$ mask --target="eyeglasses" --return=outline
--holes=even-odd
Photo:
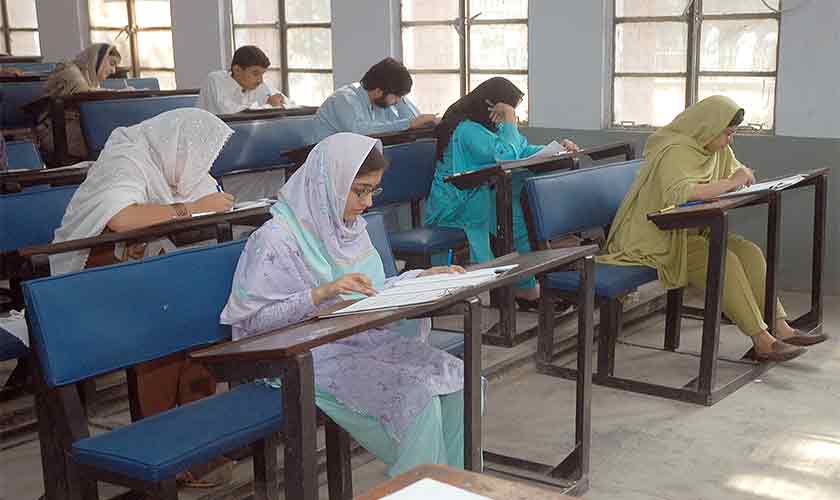
[[[370,195],[374,198],[380,196],[383,192],[383,188],[378,186],[375,187],[351,188],[351,190],[360,200]]]

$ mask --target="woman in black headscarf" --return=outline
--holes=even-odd
[[[527,157],[539,151],[544,146],[530,145],[518,129],[515,108],[521,103],[524,93],[506,78],[494,77],[484,82],[448,108],[436,130],[437,142],[437,164],[435,176],[425,210],[425,224],[461,228],[468,236],[472,262],[485,262],[494,259],[488,236],[496,230],[495,202],[488,186],[462,191],[444,180],[448,176],[493,165],[500,160],[513,160]],[[517,252],[531,251],[523,214],[519,203],[513,203],[514,241]],[[538,295],[535,280],[531,279],[518,284],[516,292],[518,298],[534,300]],[[527,174],[518,174],[513,179],[513,199],[517,200]],[[577,146],[569,140],[563,140],[561,144],[568,150],[577,150]]]

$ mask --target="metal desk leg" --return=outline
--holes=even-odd
[[[478,298],[473,297],[466,304],[464,315],[465,352],[464,359],[464,465],[465,469],[478,472],[482,472],[482,391],[481,368],[481,313],[481,305]]]
[[[811,310],[807,313],[791,322],[791,326],[802,330],[818,332],[822,330],[823,314],[823,306],[822,277],[825,254],[825,236],[827,189],[827,180],[825,175],[817,177],[814,181],[815,190],[812,259],[811,302]]]
[[[285,499],[316,500],[318,496],[317,468],[316,451],[317,447],[316,436],[316,420],[313,361],[310,351],[289,358],[289,364],[285,370],[282,387],[285,422],[285,453],[284,462],[285,484]]]
[[[724,212],[720,217],[712,221],[709,227],[710,231],[705,298],[703,328],[698,390],[698,395],[710,404],[716,383],[717,362],[719,343],[721,304],[727,251],[728,217]]]
[[[497,256],[506,255],[514,251],[513,232],[513,209],[512,178],[506,174],[498,177],[495,185],[496,195],[497,227],[497,246],[494,250]],[[492,339],[491,344],[513,347],[516,334],[516,308],[513,287],[505,287],[496,291],[496,301],[499,307],[499,322],[496,328],[496,338]]]
[[[781,205],[781,193],[772,193],[769,195],[768,206],[767,237],[765,291],[764,304],[764,320],[768,327],[768,331],[772,334],[775,330],[776,306],[778,293],[777,280],[779,265],[780,235]]]

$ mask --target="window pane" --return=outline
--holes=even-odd
[[[122,1],[106,0],[88,0],[90,19],[90,25],[94,27],[113,27],[122,28],[128,25],[128,20],[126,3]]]
[[[761,0],[703,0],[703,7],[704,14],[722,14],[745,13],[758,13],[765,14],[772,13],[772,10],[768,9]],[[766,3],[774,9],[778,10],[780,6],[779,0],[766,0]]]
[[[150,77],[157,78],[160,84],[160,88],[163,90],[172,90],[177,88],[176,83],[175,73],[172,71],[141,71],[140,73],[141,77]]]
[[[402,29],[403,52],[404,64],[410,69],[456,69],[460,68],[459,51],[459,38],[456,31],[450,26],[427,26],[423,27],[406,27]]]
[[[409,94],[410,98],[418,107],[422,113],[438,113],[442,114],[450,105],[460,98],[460,76],[457,74],[412,74],[413,82],[412,92]]]
[[[172,23],[171,24],[170,0],[135,0],[135,17],[138,27],[171,27]]]
[[[687,63],[687,23],[658,22],[656,23],[621,23],[616,26],[615,41],[615,72],[685,72]]]
[[[614,83],[614,124],[662,126],[668,123],[685,108],[685,86],[686,80],[682,78],[636,77],[617,77]]]
[[[35,0],[6,0],[7,10],[9,18],[9,26],[13,28],[38,28]]]
[[[778,40],[778,21],[771,19],[769,20],[746,20],[704,21],[702,25],[700,67],[702,71],[775,71]]]
[[[776,80],[775,78],[752,77],[701,77],[699,81],[698,94],[699,99],[718,94],[725,95],[736,101],[745,111],[745,118],[742,125],[752,125],[766,129],[773,128],[773,116]]]
[[[10,35],[11,37],[11,53],[16,56],[37,56],[41,55],[40,49],[39,34],[38,32],[32,32],[12,31]]]
[[[279,18],[278,11],[279,3],[275,1],[257,0],[232,0],[232,6],[233,20],[234,24],[255,24],[272,23],[277,22]]]
[[[172,35],[170,31],[150,31],[137,33],[139,65],[143,67],[152,68],[174,68],[174,63],[172,39]]]
[[[511,25],[477,25],[471,27],[470,40],[470,64],[474,67],[486,69],[527,69],[528,65],[527,51],[528,33],[527,25],[519,24]]]
[[[471,74],[470,79],[470,91],[486,80],[495,76],[500,76],[509,80],[513,83],[525,94],[521,103],[516,109],[517,115],[521,120],[527,121],[528,117],[529,104],[528,95],[528,75],[513,75],[497,74],[493,75],[489,74]]]
[[[661,16],[681,16],[684,12],[689,0],[615,0],[615,17]]]
[[[298,28],[287,30],[288,58],[288,65],[292,68],[309,68],[330,69],[332,62],[331,30],[327,28]]]
[[[300,105],[319,106],[333,91],[333,74],[300,73],[293,72],[288,75],[289,81],[289,97]]]
[[[279,30],[272,28],[239,28],[235,30],[235,47],[240,47],[244,45],[255,45],[262,49],[265,53],[274,67],[280,67],[281,63],[281,52]]]
[[[91,32],[91,43],[110,43],[116,45],[121,56],[121,60],[119,66],[124,67],[131,67],[132,63],[132,56],[127,35],[116,30],[96,30]],[[118,34],[119,34],[119,38],[117,39]]]
[[[286,12],[286,21],[289,23],[299,23],[303,22],[307,23],[316,22],[330,22],[330,0],[286,0],[285,4]],[[260,3],[260,9],[266,1],[262,0]]]
[[[264,73],[263,77],[263,81],[275,90],[282,91],[282,80],[280,70],[274,69],[270,69]]]
[[[402,0],[402,21],[429,21],[442,20],[449,21],[459,17],[459,2],[451,0]]]
[[[480,13],[478,19],[482,20],[495,19],[516,19],[527,18],[528,14],[528,0],[469,0],[470,4],[470,17]]]

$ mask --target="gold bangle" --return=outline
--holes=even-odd
[[[190,216],[189,210],[187,208],[185,204],[181,203],[175,203],[171,205],[176,213],[176,217],[186,217]]]

